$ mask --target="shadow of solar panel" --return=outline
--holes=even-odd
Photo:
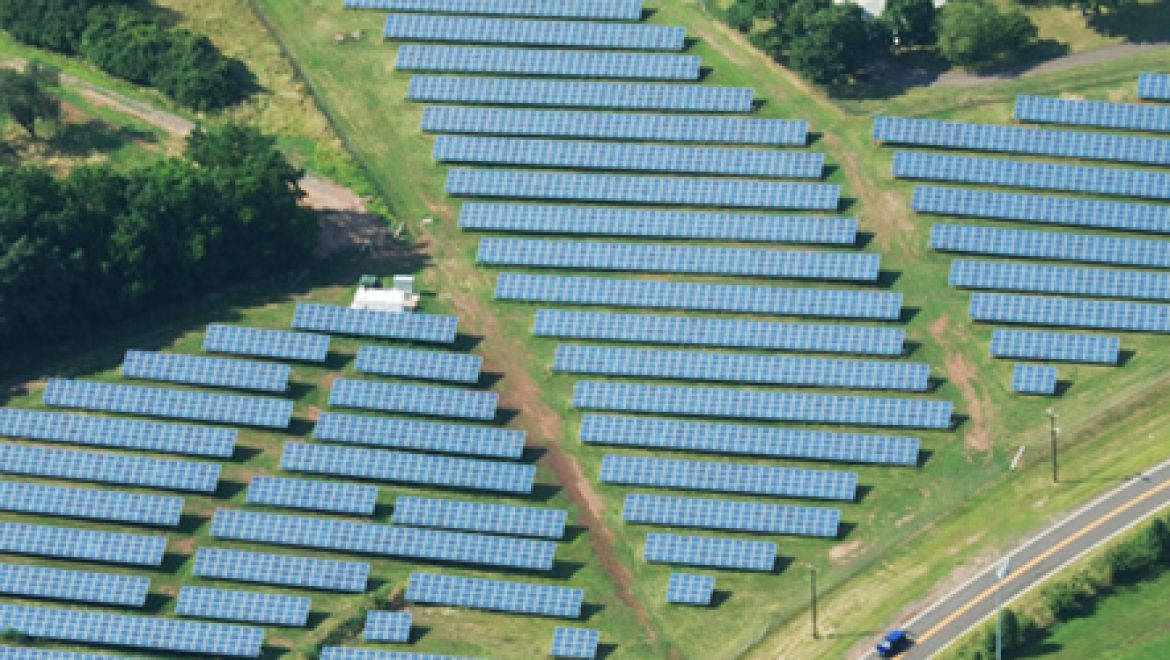
[[[1016,100],[1014,115],[1018,121],[1040,123],[1074,125],[1156,132],[1170,132],[1170,107],[1136,104],[1116,103],[1019,95]]]
[[[666,597],[667,602],[678,604],[685,604],[706,606],[710,604],[715,584],[715,577],[681,573],[672,573],[669,578]]]
[[[1147,100],[1170,101],[1170,75],[1166,74],[1143,73],[1139,75],[1138,90],[1138,97]]]
[[[426,573],[414,572],[410,577],[405,597],[406,601],[419,603],[568,618],[579,618],[584,597],[582,589],[549,586],[537,584],[511,582],[447,576]]]
[[[139,486],[143,487],[211,493],[216,490],[220,471],[219,464],[167,460],[144,457],[54,449],[31,446],[5,444],[0,446],[0,472],[23,475]]]
[[[180,591],[175,611],[178,615],[281,626],[304,627],[307,623],[311,603],[310,598],[272,594],[226,590],[210,588],[183,586]]]
[[[932,228],[930,244],[933,249],[943,251],[1004,256],[1164,268],[1170,267],[1170,242],[1139,239],[1125,239],[1094,235],[1008,229],[962,225],[935,224]]]
[[[382,347],[362,346],[357,353],[356,368],[357,372],[401,377],[475,384],[479,379],[482,358],[476,355]]]
[[[476,503],[472,502],[413,497],[399,495],[395,501],[392,522],[401,525],[454,529],[477,532],[558,539],[563,537],[568,512],[561,510]]]
[[[969,313],[973,321],[1052,326],[1077,327],[1081,328],[1164,333],[1170,332],[1170,307],[1159,305],[1014,295],[976,293],[971,298]]]
[[[21,513],[173,527],[179,524],[184,503],[183,498],[63,487],[52,485],[0,481],[0,510]]]
[[[0,408],[0,435],[44,441],[180,454],[210,456],[228,458],[232,455],[237,434],[236,429],[202,427],[137,420],[115,419],[62,413]]]
[[[1116,364],[1119,358],[1120,338],[1066,333],[1034,332],[1010,330],[997,328],[993,330],[990,349],[993,356],[999,358],[1027,359],[1049,361],[1059,361],[1110,364]]]
[[[393,13],[388,15],[384,26],[383,37],[388,40],[501,44],[515,44],[563,47],[636,50],[682,50],[685,38],[685,27],[642,24],[488,18]]]
[[[321,413],[313,432],[315,439],[343,443],[399,448],[422,451],[517,459],[521,457],[524,449],[525,435],[523,431],[482,426],[462,425],[333,413]]]
[[[552,656],[558,658],[578,658],[591,660],[596,657],[600,634],[598,630],[558,627],[554,631],[550,651]]]
[[[13,646],[0,647],[0,660],[117,660],[116,656],[61,651],[54,649],[41,649]]]
[[[325,362],[331,337],[322,335],[275,330],[213,324],[208,327],[203,346],[203,351],[311,362]]]
[[[477,659],[458,656],[454,656],[396,651],[382,651],[362,648],[348,647],[322,646],[321,660],[475,660]]]
[[[559,18],[627,20],[640,20],[642,13],[642,0],[592,0],[587,3],[566,3],[559,0],[346,0],[344,6],[348,9],[373,9],[394,11],[467,15],[473,14]]]
[[[623,109],[628,110],[652,110],[682,112],[731,112],[746,113],[752,110],[754,91],[750,88],[697,86],[678,84],[622,83],[575,81],[565,81],[420,75],[412,77],[407,92],[407,100],[417,102]]]
[[[452,343],[456,336],[458,320],[455,316],[444,316],[410,312],[396,313],[354,309],[308,303],[298,303],[293,320],[293,327],[302,330],[311,330],[336,334],[363,336],[390,339],[403,339],[439,343]]]
[[[490,421],[495,418],[498,394],[491,392],[419,386],[344,379],[334,380],[329,397],[329,405],[333,406],[425,415]]]
[[[1170,274],[1145,272],[1063,267],[1013,263],[956,260],[951,263],[950,285],[959,288],[981,289],[1153,300],[1170,300]]]
[[[199,577],[312,589],[347,592],[365,592],[370,567],[367,563],[352,562],[209,548],[199,548],[196,555],[194,574]]]
[[[218,387],[281,393],[287,389],[290,369],[287,365],[282,365],[218,358],[134,350],[127,350],[122,368],[123,377]]]
[[[774,568],[776,553],[776,545],[772,543],[710,537],[688,536],[653,533],[647,535],[643,556],[646,562],[704,566],[718,568],[771,572]]]
[[[147,566],[159,566],[162,561],[167,538],[160,536],[146,536],[68,528],[0,522],[0,552],[66,559]]]
[[[403,45],[398,50],[395,68],[399,70],[451,73],[470,73],[516,75],[539,75],[567,77],[667,80],[693,81],[699,78],[701,59],[694,56],[564,50]]]
[[[377,487],[361,485],[264,476],[253,476],[248,489],[246,501],[250,504],[264,505],[361,515],[373,515],[376,504]]]
[[[610,483],[662,488],[852,501],[856,495],[857,475],[851,472],[813,470],[701,461],[672,460],[615,455],[604,455],[601,465],[599,479],[602,483]]]
[[[1057,368],[1035,365],[1017,365],[1014,367],[1011,388],[1013,392],[1028,394],[1053,395],[1055,391],[1058,372]]]
[[[0,563],[0,592],[8,595],[130,607],[140,607],[144,606],[149,586],[149,579],[142,577],[69,570],[23,565]]]
[[[367,641],[404,643],[409,641],[412,622],[412,615],[405,611],[368,611],[366,617],[363,639]]]
[[[790,506],[710,499],[654,496],[629,493],[625,499],[622,518],[627,523],[733,531],[837,538],[841,511],[834,509]]]

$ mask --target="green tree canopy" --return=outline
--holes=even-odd
[[[933,0],[888,0],[882,17],[901,46],[921,46],[934,44],[937,40],[937,13]]]
[[[992,4],[983,0],[952,0],[941,9],[939,17],[938,45],[943,56],[954,65],[969,68],[983,67],[1007,59],[1032,43],[1037,35],[1036,27],[1027,16],[1017,9],[1002,13]]]
[[[814,82],[825,84],[843,82],[848,76],[858,72],[871,62],[883,44],[888,43],[888,35],[880,24],[872,20],[860,6],[852,4],[831,5],[814,13],[801,23],[801,31],[795,32],[790,49],[790,62],[795,69]]]
[[[36,63],[30,62],[23,72],[0,68],[0,113],[8,115],[33,138],[37,138],[36,125],[38,120],[45,121],[56,121],[60,115],[60,105],[58,100],[43,89],[43,81],[50,77],[45,70]]]

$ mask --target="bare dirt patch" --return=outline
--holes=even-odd
[[[951,339],[950,319],[946,314],[928,324],[927,331],[946,352],[944,363],[944,369],[947,379],[956,385],[961,393],[970,423],[964,436],[965,446],[980,452],[989,451],[995,443],[989,429],[989,417],[992,412],[991,404],[985,395],[980,395],[976,388],[979,381],[979,372],[975,365],[962,354],[955,351]]]
[[[834,153],[852,191],[862,203],[859,214],[868,229],[874,232],[876,245],[883,251],[889,251],[892,245],[897,245],[904,254],[911,256],[918,254],[921,248],[917,241],[911,240],[915,235],[915,226],[909,219],[909,210],[901,196],[894,191],[880,189],[873,180],[864,174],[855,150],[842,145],[840,138],[832,133],[826,131],[823,137],[826,144]]]
[[[193,553],[196,547],[196,539],[190,537],[175,540],[172,546],[173,551],[179,554],[190,556]]]
[[[305,419],[311,421],[315,423],[318,420],[322,410],[319,406],[308,406],[304,411],[303,415]]]
[[[837,564],[841,564],[846,562],[861,553],[864,549],[864,544],[859,540],[855,540],[850,542],[839,544],[832,547],[829,552],[829,558],[832,563]]]
[[[895,527],[900,528],[914,519],[915,515],[914,513],[909,513],[895,521]]]

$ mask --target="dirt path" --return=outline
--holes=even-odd
[[[1125,43],[1093,50],[1075,53],[1042,62],[1024,69],[1007,73],[982,75],[960,71],[948,71],[926,86],[933,88],[970,88],[1044,74],[1063,71],[1079,67],[1107,62],[1154,50],[1170,47],[1170,42],[1154,42],[1152,43]]]

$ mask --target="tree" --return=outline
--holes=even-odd
[[[982,67],[1008,58],[1032,43],[1037,35],[1036,27],[1027,16],[1018,10],[1001,13],[994,5],[982,0],[953,0],[941,9],[939,18],[938,41],[940,51],[946,59],[955,65],[970,68]]]
[[[46,70],[31,61],[24,71],[19,72],[0,68],[0,113],[8,115],[28,133],[33,139],[37,139],[36,127],[37,121],[56,121],[60,115],[60,101],[43,90],[41,81],[45,78]]]
[[[876,54],[880,45],[888,42],[881,25],[873,21],[860,6],[853,4],[833,5],[819,10],[803,22],[804,33],[793,40],[790,47],[790,61],[793,67],[803,75],[820,84],[839,83],[866,66]]]
[[[169,40],[163,27],[139,10],[129,7],[115,6],[90,10],[88,24],[81,38],[80,52],[91,62],[106,72],[141,85],[151,84],[154,78],[164,67],[164,58],[169,48]]]
[[[756,10],[754,4],[748,0],[738,0],[727,9],[727,23],[733,28],[742,33],[749,33],[754,25],[756,16]]]
[[[922,46],[934,44],[937,40],[937,13],[933,0],[888,0],[882,18],[889,27],[900,46]]]

